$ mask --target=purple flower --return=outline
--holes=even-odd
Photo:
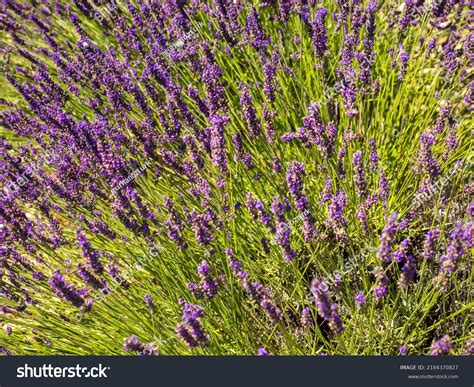
[[[368,229],[367,216],[364,206],[365,205],[359,205],[356,216],[360,223],[362,228],[363,233],[366,234],[368,233]]]
[[[399,22],[400,22],[401,29],[402,31],[406,29],[409,25],[413,23],[414,19],[414,15],[416,14],[416,5],[414,0],[405,0],[404,11],[403,15]]]
[[[271,60],[267,60],[263,66],[262,70],[264,78],[264,89],[263,89],[267,102],[271,105],[274,103],[276,98],[275,93],[275,88],[277,83],[276,72],[276,68],[274,64]]]
[[[32,278],[36,280],[40,280],[44,279],[44,275],[40,272],[36,271],[32,274]]]
[[[373,138],[370,138],[369,143],[370,148],[369,161],[369,169],[373,172],[377,171],[379,159],[375,141]]]
[[[145,294],[144,296],[144,300],[147,307],[149,309],[152,311],[156,308],[155,307],[153,300],[153,297],[149,294]]]
[[[474,81],[471,81],[470,83],[464,99],[464,100],[468,106],[469,110],[473,110],[474,96]]]
[[[327,127],[324,126],[319,112],[320,106],[318,103],[312,103],[308,109],[309,114],[303,120],[303,126],[296,132],[285,133],[280,139],[285,142],[290,142],[294,140],[300,140],[304,146],[308,146],[316,145],[320,151],[324,153],[326,157],[330,157],[334,150],[335,140],[337,133],[337,128],[333,122],[328,123]]]
[[[332,198],[332,193],[333,185],[331,179],[332,178],[327,177],[325,180],[325,186],[320,195],[321,197],[321,203],[325,203],[330,201]]]
[[[76,307],[80,307],[85,303],[84,299],[82,295],[76,288],[69,284],[65,282],[64,276],[62,274],[58,269],[50,279],[49,283],[51,287],[58,296],[70,302]]]
[[[251,11],[247,18],[245,31],[248,39],[257,50],[262,50],[270,43],[271,39],[267,36],[261,23],[259,19],[259,15],[253,5]]]
[[[257,355],[260,356],[268,356],[271,354],[263,347],[259,347]]]
[[[436,120],[434,127],[432,131],[433,135],[437,135],[444,132],[446,125],[450,126],[454,125],[455,121],[454,121],[452,116],[451,115],[451,108],[452,110],[451,104],[448,100],[441,108]]]
[[[109,262],[108,268],[108,272],[111,277],[119,284],[125,288],[129,287],[128,283],[122,278],[119,267],[112,262]]]
[[[471,202],[468,207],[467,212],[468,216],[472,217],[474,214],[474,202]]]
[[[250,138],[255,138],[260,134],[261,128],[260,121],[256,114],[256,110],[253,104],[251,95],[249,89],[247,85],[243,84],[241,88],[240,97],[240,102],[247,128]]]
[[[135,352],[140,356],[154,356],[159,355],[159,350],[155,349],[154,345],[150,343],[148,344],[144,344],[139,341],[135,335],[132,335],[130,338],[126,339],[124,345],[124,349],[127,351]]]
[[[458,262],[465,252],[465,245],[464,228],[462,222],[457,222],[450,234],[450,241],[446,253],[439,258],[440,265],[438,275],[434,278],[434,282],[443,292],[447,292],[450,284],[450,279],[451,277],[457,269]]]
[[[387,202],[390,191],[389,188],[389,180],[386,175],[384,171],[382,171],[384,170],[380,171],[378,195],[382,201]]]
[[[430,39],[427,44],[427,49],[426,56],[429,57],[431,53],[436,46],[436,39],[432,38],[434,39]]]
[[[354,53],[354,55],[359,63],[359,67],[360,71],[359,78],[364,87],[361,90],[362,94],[368,94],[371,90],[368,86],[372,83],[372,69],[375,62],[374,40],[376,24],[375,23],[375,13],[379,5],[375,1],[370,0],[364,15],[356,18],[353,23],[357,21],[357,28],[353,28],[356,41],[358,40],[358,31],[362,26],[366,18],[366,35],[364,36],[363,47],[363,51]],[[377,80],[373,85],[372,90],[376,95],[378,92],[379,84]],[[361,5],[357,5],[354,12],[361,8]]]
[[[212,277],[208,263],[206,260],[203,260],[199,266],[197,271],[201,281],[197,284],[188,283],[188,288],[193,294],[197,298],[203,298],[207,300],[214,298],[218,291],[218,284],[216,280]]]
[[[474,355],[474,338],[469,338],[471,339],[468,339],[465,345],[465,349],[464,354],[467,355]]]
[[[320,316],[327,320],[331,317],[331,306],[329,302],[328,295],[329,286],[323,281],[318,281],[317,279],[313,279],[311,286],[311,290],[314,296],[314,302]]]
[[[305,307],[302,312],[300,322],[302,327],[306,328],[312,326],[314,323],[313,317],[312,317],[310,308],[309,307]]]
[[[394,243],[394,236],[397,229],[397,213],[393,213],[387,220],[384,230],[380,238],[380,244],[377,250],[376,256],[381,263],[386,264],[390,263],[392,259],[392,255],[391,250]]]
[[[332,329],[338,334],[342,333],[344,329],[341,318],[338,312],[338,308],[337,304],[330,304],[328,296],[328,292],[329,288],[324,281],[318,281],[317,279],[313,279],[311,286],[311,290],[314,296],[314,302],[320,316],[327,321],[328,321]]]
[[[437,18],[444,19],[444,18],[447,14],[449,12],[450,6],[451,3],[446,1],[436,1],[431,4],[431,12],[433,17],[437,19]]]
[[[216,116],[219,110],[225,111],[227,108],[227,99],[225,95],[225,90],[220,80],[222,75],[222,71],[216,62],[213,55],[210,50],[208,40],[203,45],[203,51],[205,52],[205,56],[201,60],[201,78],[206,90],[208,110],[211,115],[211,122],[213,122],[212,116]],[[180,103],[178,104],[181,106],[184,104]]]
[[[434,258],[436,250],[437,241],[439,237],[439,231],[436,229],[432,229],[434,230],[429,230],[426,235],[423,246],[423,252],[422,254],[424,258],[428,260],[432,260]]]
[[[88,241],[84,232],[78,232],[77,239],[82,252],[82,256],[85,260],[87,265],[93,269],[95,273],[99,275],[103,273],[103,267],[99,259],[99,253],[93,249],[91,245]]]
[[[374,288],[374,295],[377,301],[383,298],[387,293],[388,289],[387,285],[388,281],[387,275],[386,275],[383,267],[381,266],[376,266],[373,271],[373,275],[374,275],[376,281],[376,285]]]
[[[393,257],[396,262],[401,263],[405,260],[407,256],[407,252],[410,241],[409,239],[404,239],[400,244],[399,248],[393,253]]]
[[[278,156],[274,156],[273,158],[273,162],[272,171],[275,173],[280,173],[282,170],[282,165]]]
[[[466,223],[464,227],[464,231],[463,236],[465,245],[469,248],[473,248],[474,247],[473,240],[473,233],[474,229],[473,222],[471,221],[467,223]]]
[[[189,85],[188,88],[188,95],[195,101],[199,108],[200,112],[204,114],[205,116],[209,116],[209,111],[208,107],[205,102],[199,95],[199,90]]]
[[[183,341],[190,349],[200,346],[204,347],[208,345],[209,341],[209,337],[207,333],[205,333],[202,327],[201,318],[204,317],[204,310],[201,306],[187,303],[180,299],[180,304],[183,311],[182,315],[183,323],[178,324],[175,332],[179,339]]]
[[[213,239],[213,233],[215,228],[216,218],[216,214],[212,208],[208,207],[205,212],[201,213],[196,210],[192,210],[187,216],[187,220],[191,227],[195,235],[196,240],[202,245],[205,246],[209,245]]]
[[[263,203],[256,199],[252,193],[247,194],[246,206],[250,213],[253,215],[254,219],[260,219],[261,223],[265,225],[273,234],[274,230],[274,226],[270,215],[265,209]]]
[[[404,80],[405,77],[407,73],[407,68],[410,57],[408,53],[406,51],[402,50],[400,54],[400,64],[399,71],[398,80]]]
[[[453,121],[449,123],[449,127],[447,135],[445,142],[446,142],[446,146],[445,150],[443,154],[443,159],[446,160],[455,150],[458,146],[459,142],[457,134],[457,122]]]
[[[234,258],[233,253],[231,249],[226,249],[226,255],[228,256],[230,267],[236,275],[244,290],[249,296],[251,300],[255,302],[263,311],[268,317],[272,324],[276,324],[282,317],[282,311],[271,301],[269,292],[258,282],[251,282],[248,278],[248,273],[242,270],[242,264]]]
[[[290,240],[289,236],[291,231],[289,226],[285,218],[285,209],[284,205],[277,196],[272,203],[272,211],[275,219],[276,227],[276,233],[275,238],[283,253],[283,256],[286,262],[290,261],[296,256],[296,252],[292,249]]]
[[[347,113],[350,118],[354,117],[358,112],[356,104],[356,98],[358,91],[356,84],[356,72],[353,67],[353,60],[355,56],[354,50],[357,43],[357,40],[353,34],[345,34],[341,54],[340,67],[335,70],[340,80],[335,86],[342,97]]]
[[[402,356],[407,356],[409,351],[407,346],[401,345],[399,348],[399,355]]]
[[[275,128],[273,122],[273,118],[275,114],[267,104],[266,102],[263,107],[263,120],[264,124],[265,134],[266,141],[270,144],[274,143],[275,137]]]
[[[225,126],[228,121],[228,117],[226,116],[215,115],[210,118],[212,125],[209,130],[210,132],[210,139],[211,157],[213,165],[219,168],[220,172],[225,175],[228,169],[227,166],[226,152],[225,131]]]
[[[379,300],[385,296],[387,292],[387,287],[386,283],[380,283],[376,285],[374,289],[374,294],[377,300]]]
[[[92,287],[95,290],[102,290],[106,295],[107,291],[107,285],[105,281],[105,280],[99,278],[92,273],[85,267],[81,264],[78,264],[77,269],[77,273],[80,278],[88,285]]]
[[[456,47],[458,43],[458,39],[459,35],[452,34],[446,42],[442,44],[442,48],[443,58],[442,65],[445,71],[445,79],[450,81],[450,79],[459,65],[458,59],[459,53]],[[472,41],[466,40],[466,45],[472,45]]]
[[[343,213],[346,206],[348,202],[348,198],[343,190],[337,190],[335,195],[333,196],[329,205],[329,210],[327,218],[325,222],[326,226],[332,229],[337,239],[344,242],[346,239],[345,227],[348,225],[347,220]]]
[[[337,6],[337,12],[334,17],[337,22],[337,27],[338,29],[342,27],[345,33],[347,30],[347,25],[348,21],[347,20],[349,15],[350,9],[350,2],[347,0],[335,0],[335,2]]]
[[[362,151],[357,151],[353,157],[353,162],[355,170],[354,173],[354,181],[356,192],[359,197],[363,197],[366,196],[366,192],[367,186],[365,174],[362,161]]]
[[[164,198],[164,207],[168,210],[169,214],[168,218],[164,224],[168,230],[167,234],[169,238],[170,238],[176,242],[181,250],[185,250],[187,246],[184,240],[183,234],[184,226],[182,221],[182,217],[175,208],[175,203],[166,195]]]
[[[450,339],[450,337],[446,335],[444,335],[438,340],[433,341],[431,348],[429,352],[429,355],[434,356],[445,355],[449,354],[450,350],[451,350],[452,346]]]
[[[286,181],[297,210],[302,213],[303,219],[303,230],[305,243],[309,241],[316,236],[316,231],[314,228],[314,221],[307,198],[303,192],[303,178],[305,174],[304,163],[293,161],[289,164],[286,176]]]
[[[366,301],[366,297],[364,293],[365,292],[360,292],[356,295],[355,300],[358,306],[362,306]]]
[[[416,273],[415,267],[415,263],[414,259],[412,255],[407,255],[401,268],[401,272],[400,277],[398,283],[400,288],[405,288],[410,284],[408,283],[412,282]]]
[[[316,12],[314,20],[311,23],[311,38],[315,53],[315,56],[320,59],[323,58],[325,52],[328,49],[327,44],[328,39],[324,25],[327,14],[327,10],[324,8],[319,8]]]
[[[241,136],[237,133],[232,137],[232,141],[234,148],[235,154],[236,152],[235,159],[238,161],[242,162],[249,170],[253,168],[252,156],[249,153],[245,152],[244,145]]]

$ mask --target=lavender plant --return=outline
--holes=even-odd
[[[472,265],[473,165],[472,31],[467,1],[369,1],[119,0],[29,1],[3,0],[0,15],[0,327],[0,353],[8,355],[110,355],[114,354],[301,355],[456,355],[473,353],[473,269]]]

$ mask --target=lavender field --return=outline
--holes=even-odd
[[[0,354],[8,355],[470,355],[474,354],[473,223],[474,47],[473,16],[467,0],[212,0],[55,0],[3,0],[0,9]]]

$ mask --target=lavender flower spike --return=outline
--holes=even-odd
[[[209,337],[207,333],[205,333],[202,327],[201,319],[204,315],[204,309],[198,305],[186,303],[181,298],[180,302],[183,311],[182,316],[183,322],[178,325],[175,331],[176,335],[191,349],[200,346],[207,346],[209,342]]]
[[[433,342],[431,346],[431,348],[429,352],[429,355],[434,356],[445,355],[449,354],[450,351],[452,347],[451,341],[449,336],[445,335],[438,340]]]
[[[396,231],[397,225],[397,213],[393,213],[388,219],[385,226],[384,230],[380,238],[380,244],[377,250],[376,256],[381,263],[386,264],[390,263],[392,259],[391,249],[394,243],[394,236]]]
[[[288,187],[295,203],[296,209],[303,214],[303,228],[305,240],[307,242],[316,236],[316,231],[314,228],[314,219],[311,214],[308,200],[303,191],[303,178],[305,174],[304,164],[293,160],[289,165],[286,177]]]
[[[144,300],[147,307],[149,309],[152,311],[156,308],[155,307],[153,300],[153,297],[149,294],[145,294],[144,296]]]
[[[439,232],[436,228],[427,232],[423,246],[423,252],[422,254],[424,258],[428,260],[432,260],[434,258],[435,254],[435,250],[437,241],[439,237]]]
[[[280,199],[276,197],[272,204],[272,209],[275,220],[276,226],[276,240],[281,249],[283,253],[283,256],[286,262],[290,261],[296,256],[296,252],[292,249],[290,239],[290,228],[286,220],[284,215],[285,209],[283,204]]]
[[[188,288],[193,294],[197,298],[203,298],[207,300],[214,298],[218,291],[218,284],[216,280],[212,276],[210,272],[210,268],[208,262],[204,259],[198,267],[198,274],[200,278],[200,282],[197,284],[192,283],[188,284]]]
[[[363,197],[366,196],[366,192],[367,186],[366,180],[365,173],[362,162],[362,151],[357,151],[353,157],[353,162],[355,170],[354,175],[354,181],[356,189],[356,192],[359,197]]]
[[[144,344],[139,341],[135,335],[133,335],[125,341],[124,346],[124,350],[134,352],[140,356],[154,356],[159,355],[159,351],[156,349],[152,343]]]
[[[228,117],[224,116],[215,115],[211,117],[211,121],[212,125],[210,129],[210,143],[211,151],[212,163],[219,168],[220,172],[224,175],[228,172],[227,162],[227,158],[225,137],[224,132],[225,134],[224,128],[228,121]]]
[[[321,8],[316,11],[314,20],[311,23],[311,38],[315,53],[315,56],[321,60],[328,48],[327,43],[328,39],[325,27],[324,25],[327,14],[327,10],[325,8]]]
[[[250,93],[248,85],[243,84],[241,88],[240,101],[241,107],[244,114],[244,118],[247,125],[247,128],[250,138],[256,138],[260,133],[261,129],[261,125],[254,106],[252,101],[252,97]]]
[[[58,269],[51,278],[49,282],[50,285],[57,295],[73,304],[76,307],[81,307],[85,302],[82,296],[78,290],[71,285],[66,283],[64,277]]]
[[[332,329],[338,334],[342,333],[344,329],[342,323],[340,315],[338,313],[338,308],[337,304],[330,304],[328,296],[328,291],[329,289],[325,282],[314,279],[311,285],[311,290],[314,296],[314,301],[318,311],[318,314],[324,319],[328,321]]]

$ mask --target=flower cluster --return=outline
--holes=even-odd
[[[159,351],[156,349],[152,343],[145,344],[139,341],[135,335],[133,335],[125,341],[124,346],[125,351],[135,352],[138,356],[154,356],[159,355]]]
[[[297,210],[302,213],[305,214],[303,218],[303,229],[305,241],[308,242],[315,237],[316,233],[314,226],[314,220],[310,211],[309,201],[303,192],[303,178],[305,174],[304,164],[300,162],[294,161],[289,164],[286,176],[287,184]]]
[[[450,351],[452,347],[452,344],[449,336],[445,335],[438,340],[433,341],[431,348],[429,352],[429,355],[436,356],[449,354]]]
[[[319,314],[324,320],[328,321],[332,329],[338,334],[342,333],[344,329],[341,317],[338,312],[338,304],[332,304],[329,302],[328,293],[329,288],[325,282],[313,279],[311,286],[311,290],[314,296],[314,302]]]
[[[281,248],[283,253],[283,256],[286,262],[290,261],[297,255],[291,246],[290,238],[290,234],[291,230],[289,224],[285,218],[285,213],[287,209],[282,201],[278,197],[273,200],[272,206],[272,211],[275,219],[276,227],[276,241]]]
[[[467,247],[472,247],[472,240],[470,237],[472,234],[472,222],[465,225],[458,221],[449,235],[450,241],[446,253],[440,256],[439,261],[439,273],[433,280],[436,285],[445,292],[447,291],[450,285],[450,279],[456,271],[458,263],[461,258],[465,253]]]
[[[85,294],[66,282],[63,274],[58,270],[57,270],[50,279],[49,283],[51,287],[58,296],[68,301],[76,307],[81,307],[85,302],[84,298]]]
[[[208,345],[209,341],[209,337],[202,327],[201,319],[204,315],[204,309],[198,305],[187,303],[184,300],[180,299],[180,303],[183,312],[182,315],[183,322],[179,324],[175,330],[175,332],[179,339],[185,343],[190,348],[194,348],[198,346],[204,347]]]
[[[191,283],[188,284],[188,288],[193,294],[197,298],[203,298],[209,300],[215,297],[218,291],[218,284],[216,280],[212,276],[207,260],[203,260],[198,267],[197,271],[201,281],[197,284]]]

